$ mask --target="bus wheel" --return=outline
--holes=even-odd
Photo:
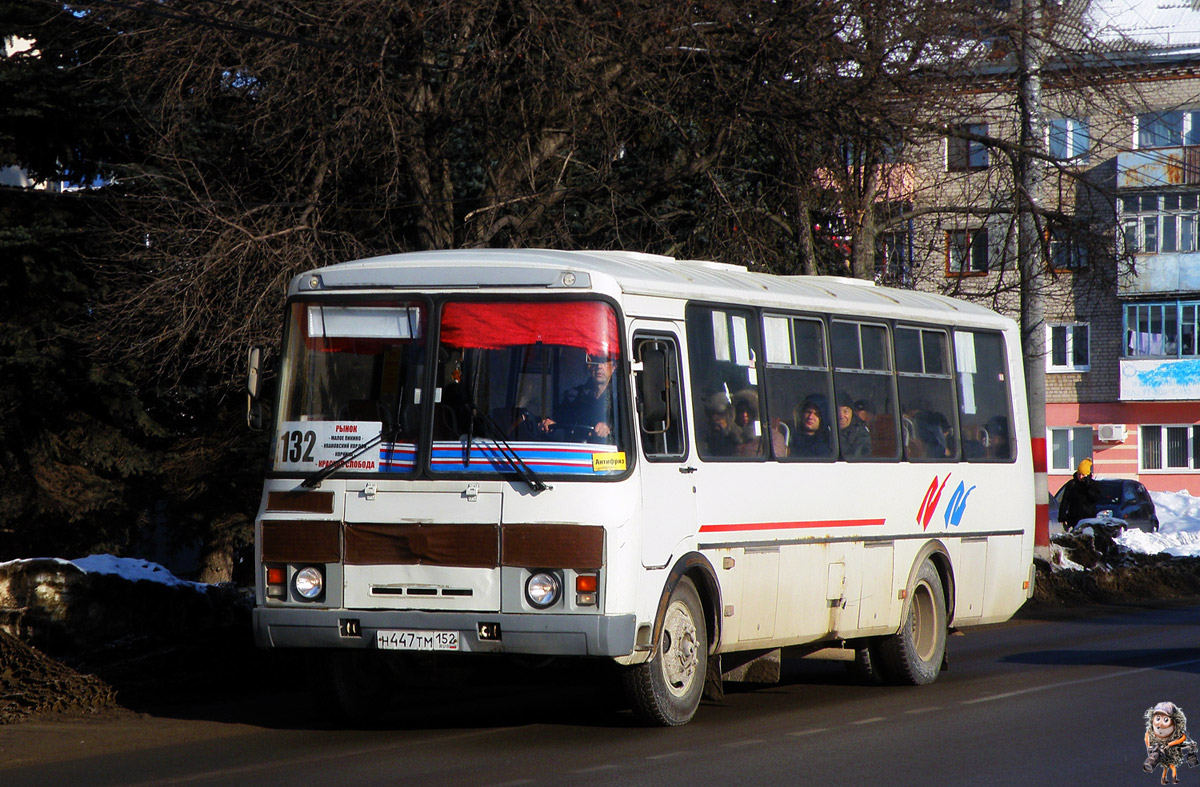
[[[664,617],[656,655],[646,663],[627,668],[624,675],[626,685],[631,695],[635,714],[644,722],[658,726],[677,726],[687,723],[696,712],[702,695],[707,669],[707,640],[705,618],[699,596],[691,580],[684,576],[672,593]]]
[[[942,583],[939,574],[930,562],[924,561],[909,592],[909,608],[898,633],[884,639],[879,646],[879,656],[886,675],[894,684],[923,685],[931,683],[938,677],[945,654],[947,635],[947,615]]]

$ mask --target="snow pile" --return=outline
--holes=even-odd
[[[172,586],[191,587],[197,590],[205,590],[209,585],[180,579],[159,564],[140,559],[120,558],[105,554],[100,554],[69,561],[86,573],[118,575],[130,581],[147,580]]]
[[[1054,571],[1062,570],[1081,571],[1086,570],[1084,566],[1075,562],[1068,556],[1068,552],[1060,544],[1051,543],[1051,556],[1050,563]]]
[[[1147,554],[1165,554],[1182,557],[1200,557],[1200,499],[1191,497],[1187,492],[1151,492],[1160,524],[1159,530],[1155,533],[1148,533],[1135,529],[1128,529],[1117,538],[1118,543],[1131,551]]]

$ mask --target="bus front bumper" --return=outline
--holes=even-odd
[[[583,615],[476,613],[452,613],[382,610],[355,610],[257,607],[252,611],[256,643],[262,647],[375,648],[377,631],[459,632],[459,651],[479,653],[509,653],[574,656],[626,656],[634,650],[636,620],[634,615]]]

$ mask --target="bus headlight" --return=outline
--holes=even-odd
[[[558,601],[561,593],[561,584],[557,576],[549,572],[538,572],[531,575],[525,584],[525,595],[528,602],[533,608],[542,609],[550,607]]]
[[[314,600],[322,595],[324,587],[324,579],[322,571],[317,566],[306,566],[295,573],[293,580],[293,589],[300,598],[307,600]]]

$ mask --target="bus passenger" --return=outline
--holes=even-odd
[[[797,408],[795,414],[796,428],[792,433],[792,442],[790,448],[790,455],[806,457],[826,457],[832,455],[829,424],[826,416],[827,400],[825,396],[818,394],[809,395]]]
[[[838,399],[837,414],[838,418],[839,452],[840,458],[857,458],[869,456],[871,452],[871,437],[866,427],[855,413],[853,400],[845,394],[841,394]]]
[[[702,455],[717,457],[736,456],[738,440],[734,437],[734,428],[731,422],[732,412],[732,405],[726,394],[720,392],[711,396],[706,403],[707,423],[700,447]]]
[[[565,430],[569,439],[580,438],[589,442],[610,443],[615,442],[612,429],[614,405],[610,383],[614,371],[615,359],[611,357],[593,355],[589,352],[585,357],[588,379],[582,384],[566,391],[555,410],[555,418],[543,418],[539,426],[542,434],[549,434],[556,428]]]
[[[735,414],[733,427],[734,437],[737,442],[736,455],[744,457],[754,457],[763,455],[763,444],[758,406],[757,393],[753,390],[745,390],[734,395],[734,404]],[[775,446],[777,453],[787,447],[780,443]],[[772,432],[772,441],[776,441],[780,436],[778,432]]]

